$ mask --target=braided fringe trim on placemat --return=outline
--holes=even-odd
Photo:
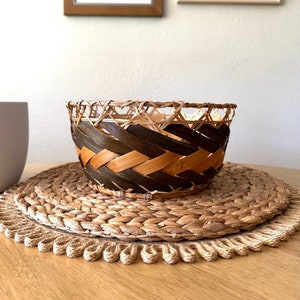
[[[7,238],[14,238],[16,243],[23,243],[27,247],[37,247],[40,252],[52,252],[57,255],[66,255],[71,258],[83,256],[85,260],[90,262],[102,259],[107,262],[114,262],[119,261],[124,264],[132,264],[140,260],[147,264],[155,263],[161,260],[168,264],[173,264],[181,261],[189,263],[195,262],[201,259],[208,261],[213,261],[220,257],[228,259],[237,255],[244,256],[248,254],[249,250],[256,251],[262,251],[264,246],[277,247],[281,241],[287,241],[290,235],[291,235],[300,228],[300,195],[299,191],[289,186],[290,194],[290,203],[286,211],[280,215],[250,231],[240,233],[220,238],[189,242],[161,243],[134,242],[130,243],[118,241],[113,239],[95,238],[88,238],[48,228],[29,219],[16,209],[13,200],[14,188],[10,189],[0,196],[0,232],[4,233]]]

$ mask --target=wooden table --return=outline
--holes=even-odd
[[[142,262],[131,265],[124,265],[118,262],[109,264],[101,260],[90,263],[81,258],[72,259],[65,256],[57,256],[52,253],[41,253],[35,248],[27,248],[22,244],[16,244],[13,239],[9,239],[0,233],[0,299],[133,299],[252,299],[278,299],[283,300],[300,299],[300,234],[298,233],[285,242],[281,242],[279,248],[271,248],[265,247],[263,252],[251,252],[247,257],[237,257],[228,260],[220,258],[214,262],[201,261],[193,264],[181,263],[174,265],[167,265],[161,262],[153,265],[148,265]],[[260,166],[252,166],[285,180],[285,181],[300,190],[300,170],[285,169]],[[22,180],[41,171],[58,164],[34,164],[26,166]]]

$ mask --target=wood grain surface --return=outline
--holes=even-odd
[[[282,242],[278,248],[271,248],[265,247],[263,252],[256,253],[252,251],[247,257],[237,257],[228,260],[219,258],[216,262],[201,261],[193,264],[181,263],[172,266],[161,263],[150,265],[140,262],[130,265],[124,265],[120,263],[107,263],[101,260],[90,263],[81,258],[72,259],[65,256],[57,256],[52,253],[41,253],[35,248],[27,248],[22,244],[17,244],[0,233],[0,299],[223,299],[282,299],[289,300],[300,299],[300,236],[298,232],[286,242]],[[283,179],[296,188],[300,189],[300,170],[296,170],[261,166],[251,166]],[[22,181],[42,170],[59,165],[55,163],[50,164],[37,164],[27,165],[22,177]]]

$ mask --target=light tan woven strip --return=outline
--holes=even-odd
[[[201,173],[210,167],[218,163],[219,161],[224,159],[225,153],[222,148],[221,150],[221,148],[206,158],[205,160],[190,169],[196,172]]]
[[[178,154],[171,152],[167,152],[155,158],[149,160],[139,165],[134,168],[133,169],[143,175],[147,175],[166,167],[178,160],[182,156]]]
[[[183,157],[179,160],[163,169],[163,171],[171,175],[177,175],[177,174],[190,169],[200,162],[201,162],[207,159],[207,157],[212,153],[203,149],[201,149],[197,151],[188,156]]]
[[[90,150],[84,146],[83,146],[80,153],[81,160],[84,167],[86,166],[86,165],[90,160],[96,153]]]
[[[113,152],[106,149],[103,149],[103,150],[97,153],[90,161],[91,166],[95,169],[97,169],[104,165],[113,159],[119,156],[119,155]]]
[[[225,150],[224,152],[224,156],[219,157],[221,158],[212,166],[216,169],[218,169],[223,165],[225,154]]]
[[[106,165],[107,168],[116,173],[123,171],[136,166],[144,162],[149,159],[149,157],[135,150],[131,151],[126,154],[118,157],[112,160],[108,163]]]

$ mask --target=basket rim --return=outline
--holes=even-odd
[[[162,127],[176,119],[181,122],[184,120],[184,123],[199,121],[205,119],[210,123],[215,121],[219,124],[223,122],[230,124],[234,116],[237,105],[233,103],[227,103],[201,102],[169,101],[165,102],[146,100],[145,101],[139,100],[117,101],[113,100],[103,101],[91,101],[87,100],[75,101],[69,100],[66,104],[71,121],[75,121],[78,125],[81,121],[85,119],[97,125],[105,119],[112,119],[119,124],[125,124],[126,127],[129,120],[133,121],[133,119],[141,121],[141,117],[148,124],[164,124]],[[216,119],[211,117],[215,115]],[[192,112],[188,112],[191,108]]]
[[[175,107],[176,108],[180,107],[185,108],[217,108],[215,109],[230,108],[235,109],[237,106],[237,104],[228,102],[223,103],[207,102],[192,102],[177,100],[163,101],[141,100],[119,100],[121,101],[115,100],[69,100],[65,103],[67,107],[76,106],[95,106],[93,105],[108,106],[122,107],[129,106],[140,106],[142,107],[147,106],[151,107],[152,106],[159,108]]]

